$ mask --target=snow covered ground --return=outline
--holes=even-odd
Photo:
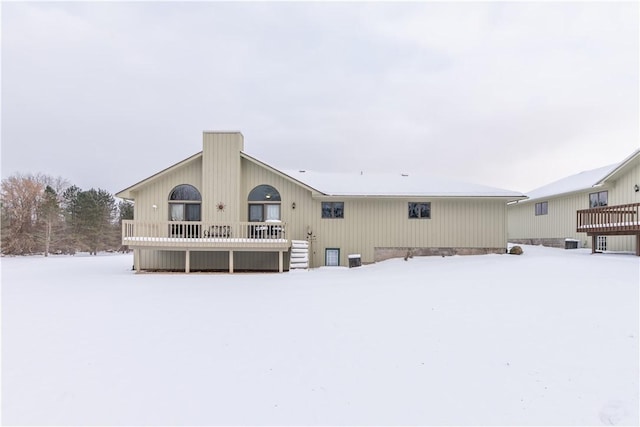
[[[523,256],[498,255],[392,260],[359,268],[325,268],[281,274],[133,274],[131,255],[2,258],[2,422],[6,425],[416,425],[637,425],[639,421],[639,303],[640,259],[630,255],[592,255],[586,250],[565,250],[525,246]]]

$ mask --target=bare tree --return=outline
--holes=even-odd
[[[55,206],[60,204],[62,191],[68,186],[68,182],[60,177],[55,178],[47,175],[39,174],[17,174],[2,180],[0,194],[2,231],[1,236],[2,253],[9,254],[27,254],[44,251],[47,255],[55,231],[59,231],[61,227],[59,211],[57,213],[57,220]]]
[[[1,241],[3,253],[14,254],[25,254],[32,253],[38,250],[37,228],[38,208],[44,189],[42,182],[32,175],[22,175],[18,174],[2,180],[0,194],[2,218],[2,232]]]

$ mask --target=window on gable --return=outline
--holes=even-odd
[[[322,218],[344,218],[344,202],[322,202],[321,210],[321,214]]]
[[[590,207],[593,208],[604,206],[608,206],[608,191],[602,191],[598,192],[589,194],[589,199]]]
[[[194,186],[187,184],[182,184],[173,188],[168,197],[168,205],[169,209],[168,218],[170,222],[197,222],[201,221],[201,194]],[[169,224],[169,237],[200,237],[200,224]]]
[[[281,218],[281,196],[277,189],[269,185],[259,185],[250,192],[248,198],[249,213],[248,214],[250,223],[251,222],[279,221]]]
[[[171,191],[168,202],[169,206],[169,221],[201,221],[201,196],[198,190],[193,186],[186,184],[181,185],[177,186]]]
[[[431,209],[430,202],[423,202],[419,203],[413,202],[408,202],[408,219],[431,219]]]
[[[547,215],[548,213],[548,202],[546,201],[544,202],[536,203],[535,206],[535,214],[536,216],[543,215]]]

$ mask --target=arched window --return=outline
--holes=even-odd
[[[187,184],[183,184],[175,187],[171,192],[169,196],[169,221],[201,221],[201,196],[198,190],[192,186]]]
[[[280,221],[280,206],[281,198],[279,192],[273,187],[269,185],[259,185],[250,192],[248,197],[249,207],[249,221],[255,222],[274,221]]]

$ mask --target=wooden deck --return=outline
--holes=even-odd
[[[640,256],[640,203],[633,204],[606,206],[581,210],[577,211],[577,232],[584,232],[593,238],[593,250],[595,250],[595,244],[597,236],[618,235],[636,235],[636,255]]]
[[[286,236],[286,224],[279,222],[251,222],[211,223],[199,221],[185,221],[181,222],[171,221],[150,222],[131,220],[123,220],[122,225],[122,244],[132,249],[137,253],[141,250],[159,250],[184,251],[186,259],[186,272],[189,272],[189,251],[228,251],[230,255],[229,271],[233,272],[233,251],[270,252],[278,252],[281,273],[283,268],[283,252],[287,252],[292,244]]]

